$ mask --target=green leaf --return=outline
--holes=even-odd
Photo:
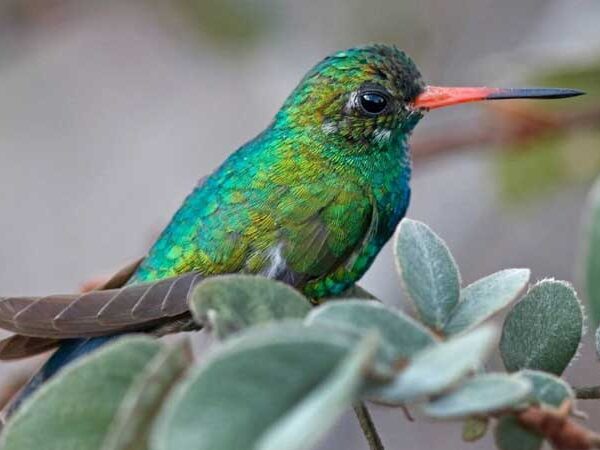
[[[518,379],[505,374],[484,374],[470,379],[453,391],[426,404],[423,408],[424,413],[434,418],[449,418],[466,417],[474,415],[482,415],[507,409],[515,406],[522,402],[531,392],[531,383],[523,379]]]
[[[499,420],[494,433],[496,445],[499,450],[539,450],[543,443],[543,438],[537,434],[526,429],[522,426],[514,416],[503,416]]]
[[[524,370],[516,373],[515,377],[527,380],[532,384],[532,397],[541,404],[557,408],[567,399],[575,400],[575,395],[570,385],[557,376],[545,372],[530,370]]]
[[[302,318],[310,311],[310,302],[297,291],[286,284],[258,276],[236,275],[213,276],[199,284],[193,291],[190,308],[197,322],[202,324],[208,320],[218,338],[222,339],[245,328],[257,324],[285,318]]]
[[[577,351],[582,336],[583,322],[582,307],[572,287],[563,281],[545,280],[536,284],[512,310],[508,315],[504,325],[500,343],[501,356],[508,371],[514,371],[526,368],[540,370],[561,375]]]
[[[265,433],[256,446],[257,450],[300,450],[313,447],[342,414],[346,410],[359,398],[360,393],[364,386],[364,368],[369,366],[377,351],[378,339],[376,334],[371,334],[364,338],[354,352],[347,356],[327,379],[304,399],[299,405],[277,422]]]
[[[587,214],[587,227],[585,239],[585,264],[584,269],[586,296],[591,322],[594,327],[600,326],[600,178],[598,178],[589,196]]]
[[[41,449],[48,450],[96,450],[100,448],[123,398],[145,368],[161,349],[161,343],[148,337],[130,336],[124,337],[65,368],[62,372],[43,386],[27,400],[8,423],[2,434],[0,448],[7,450]]]
[[[461,300],[451,315],[444,328],[445,334],[450,335],[471,329],[480,324],[511,303],[525,287],[530,277],[530,271],[526,269],[508,269],[496,273],[479,280],[468,286],[461,291]]]
[[[600,328],[599,326],[595,333],[595,346],[597,357],[600,358]]]
[[[429,330],[413,319],[399,311],[390,309],[375,301],[349,299],[342,301],[329,302],[312,310],[304,321],[308,324],[338,324],[362,332],[367,332],[371,330],[377,330],[383,339],[385,345],[381,348],[386,362],[390,363],[413,356],[417,352],[439,341]]]
[[[462,437],[463,441],[468,442],[474,442],[484,437],[487,431],[489,424],[489,417],[468,417],[463,426]]]
[[[374,400],[388,404],[395,405],[437,394],[456,384],[462,378],[482,363],[491,350],[496,336],[495,328],[488,326],[483,326],[471,332],[430,347],[416,354],[402,372],[392,381],[386,385],[373,388],[369,394]]]
[[[197,369],[172,392],[158,419],[151,438],[153,450],[199,450],[208,449],[230,450],[253,447],[274,424],[309,398],[316,388],[336,370],[352,349],[346,335],[330,327],[304,327],[295,322],[273,324],[245,331],[224,342],[201,367]],[[331,412],[337,411],[339,397],[334,397]]]
[[[146,450],[148,446],[148,437],[153,421],[160,410],[163,402],[173,386],[192,362],[193,358],[188,339],[186,339],[172,347],[165,348],[152,359],[147,367],[133,384],[125,396],[113,420],[105,441],[102,450]]]
[[[428,227],[422,223],[404,218],[399,227],[394,245],[396,256],[396,260],[406,289],[415,306],[422,321],[429,326],[437,330],[442,330],[451,312],[458,304],[460,292],[460,276],[455,262],[449,250],[443,241]]]

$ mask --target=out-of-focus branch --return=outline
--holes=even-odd
[[[467,150],[483,146],[510,145],[553,133],[559,133],[581,128],[587,128],[600,127],[600,108],[595,108],[574,112],[553,113],[540,111],[539,108],[525,108],[521,106],[495,106],[491,109],[492,115],[479,126],[461,126],[439,131],[432,135],[413,139],[412,146],[414,159],[418,163],[425,162],[435,156]]]
[[[574,387],[576,398],[581,399],[600,399],[600,386],[588,386],[584,387]]]
[[[574,449],[585,450],[590,450],[596,448],[600,448],[600,436],[596,433],[575,422],[570,415],[572,408],[572,402],[566,399],[561,406],[556,409],[547,407],[533,406],[516,414],[516,418],[522,426],[546,438],[556,450],[570,450]]]
[[[384,450],[383,444],[368,410],[364,403],[359,403],[354,409],[357,418],[360,424],[361,428],[371,450]]]

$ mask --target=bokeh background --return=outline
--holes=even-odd
[[[582,217],[590,182],[600,170],[600,3],[596,0],[359,0],[307,2],[288,0],[87,0],[4,0],[0,1],[0,290],[1,294],[28,294],[73,291],[90,277],[109,273],[123,263],[143,254],[199,177],[211,171],[230,153],[264,127],[306,70],[333,50],[375,41],[395,44],[412,54],[428,81],[435,84],[554,85],[588,90],[588,97],[540,105],[520,103],[463,106],[430,114],[414,133],[415,171],[410,216],[426,222],[449,242],[466,283],[505,267],[531,267],[534,279],[553,277],[571,280],[580,287],[578,270],[581,248]],[[390,449],[464,449],[458,425],[432,425],[422,418],[409,424],[400,411],[375,408],[375,418]],[[388,303],[404,303],[389,248],[384,250],[362,284]],[[322,449],[363,449],[367,447],[351,414],[347,415],[322,445]],[[591,348],[583,347],[583,355],[566,373],[574,384],[599,384],[600,376]],[[31,369],[37,362],[0,364],[0,385]],[[586,404],[591,427],[600,431],[600,408]],[[489,437],[471,447],[481,449],[492,447]]]

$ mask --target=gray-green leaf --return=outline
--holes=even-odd
[[[483,326],[471,332],[430,347],[416,354],[410,361],[406,368],[387,385],[374,388],[369,393],[374,400],[388,404],[396,405],[437,394],[454,385],[462,378],[482,363],[491,351],[496,335],[495,329],[491,326]]]
[[[359,397],[365,383],[364,378],[364,368],[369,366],[377,351],[378,339],[376,333],[366,336],[359,344],[357,348],[345,358],[330,376],[312,392],[301,403],[272,426],[261,438],[256,446],[257,450],[301,450],[313,447],[330,427],[335,423],[342,413],[350,407]]]
[[[524,379],[517,379],[505,374],[483,374],[470,379],[454,390],[424,405],[423,410],[425,414],[437,418],[450,418],[467,417],[473,415],[482,415],[507,409],[516,406],[524,400],[531,392],[531,383]]]
[[[161,349],[160,343],[148,337],[129,336],[120,339],[69,366],[35,393],[25,402],[8,423],[2,434],[1,449],[6,450],[42,449],[47,450],[96,450],[100,448],[124,396],[149,363]]]
[[[349,299],[342,301],[329,302],[312,310],[306,318],[306,324],[312,324],[329,323],[342,325],[361,332],[366,332],[377,329],[385,344],[381,349],[387,362],[392,363],[399,360],[411,357],[417,352],[439,340],[424,326],[399,311],[390,309],[375,301]]]
[[[292,318],[303,318],[310,309],[310,302],[297,291],[286,284],[258,276],[236,274],[212,277],[199,284],[195,289],[192,295],[190,308],[197,322],[203,324],[208,320],[218,338],[223,339],[231,334],[253,325],[279,319]]]
[[[451,312],[458,304],[460,292],[460,275],[456,264],[446,244],[428,227],[422,223],[404,218],[399,227],[394,245],[397,263],[406,289],[415,306],[422,321],[429,326],[437,330],[442,330]]]
[[[595,335],[595,344],[596,354],[599,359],[600,357],[600,328],[599,326],[596,330]]]
[[[543,443],[543,438],[539,435],[524,428],[518,421],[515,416],[503,416],[499,421],[496,427],[494,435],[496,444],[499,450],[539,450]]]
[[[500,345],[501,356],[508,371],[514,371],[527,368],[546,371],[560,376],[575,354],[581,340],[583,325],[583,316],[582,307],[572,287],[563,281],[545,280],[536,284],[510,312],[504,324]]]
[[[591,322],[594,327],[600,326],[600,177],[595,184],[590,194],[589,199],[585,247],[585,265],[584,269],[586,298],[589,306]]]
[[[160,410],[163,402],[173,386],[192,362],[193,358],[189,340],[185,339],[173,346],[165,348],[152,359],[126,394],[113,420],[105,441],[102,450],[146,450],[148,446],[148,437],[153,421]]]
[[[557,376],[544,372],[532,370],[525,370],[515,373],[516,377],[530,381],[532,385],[532,397],[539,403],[556,408],[558,408],[565,400],[569,399],[574,400],[575,395],[570,385]]]
[[[292,323],[281,323],[247,330],[226,341],[204,364],[173,390],[153,430],[151,449],[156,450],[236,450],[242,448],[253,448],[266,432],[284,416],[310,397],[317,387],[335,371],[349,354],[352,348],[344,336],[338,336],[336,330],[331,328],[307,327]],[[334,397],[331,412],[337,411],[338,399]]]
[[[463,289],[461,293],[461,300],[451,315],[444,328],[444,332],[449,335],[459,333],[475,327],[511,303],[526,286],[531,272],[527,269],[509,269],[495,273],[477,281]]]

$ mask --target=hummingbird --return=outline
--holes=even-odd
[[[219,168],[199,182],[145,256],[118,273],[100,289],[85,294],[38,297],[8,297],[0,299],[0,327],[16,334],[0,342],[0,360],[18,359],[58,348],[13,403],[13,408],[38,387],[72,361],[126,332],[145,332],[160,335],[195,328],[186,301],[194,285],[206,277],[234,273],[256,274],[284,282],[304,293],[312,302],[342,293],[363,276],[408,210],[410,197],[411,157],[408,141],[415,126],[429,110],[469,102],[506,99],[551,99],[577,96],[584,93],[573,89],[537,88],[440,87],[426,85],[412,58],[394,46],[375,44],[335,52],[315,65],[298,84],[265,130],[230,155]]]

